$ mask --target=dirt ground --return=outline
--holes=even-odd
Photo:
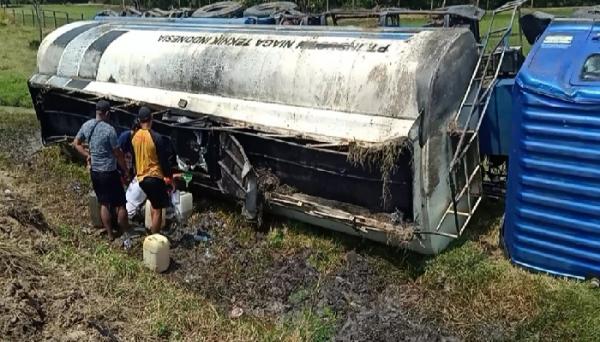
[[[43,213],[30,202],[15,194],[14,189],[2,183],[0,199],[0,290],[2,294],[0,301],[0,332],[6,340],[21,341],[45,339],[67,341],[80,341],[117,340],[118,324],[102,314],[102,306],[95,305],[103,299],[86,290],[84,285],[71,280],[68,272],[58,269],[48,269],[40,259],[55,247],[58,242],[53,230],[49,226]]]
[[[331,244],[331,238],[317,238],[299,233],[288,240],[297,244],[282,245],[278,234],[288,221],[274,221],[270,231],[260,231],[246,224],[231,205],[200,198],[196,205],[196,211],[186,226],[170,231],[172,265],[168,272],[159,276],[208,300],[220,316],[234,320],[239,316],[252,321],[263,321],[275,325],[294,325],[300,317],[312,317],[314,330],[322,333],[294,339],[354,341],[452,341],[457,339],[413,310],[419,299],[419,293],[408,279],[401,283],[388,282],[385,268],[377,267],[375,259],[368,251],[355,249],[361,242],[352,238],[349,244],[336,247],[336,259],[331,262],[315,242]],[[134,309],[115,302],[91,284],[100,280],[84,276],[70,266],[49,262],[49,257],[65,240],[60,237],[61,225],[68,224],[90,232],[85,196],[90,188],[84,179],[68,178],[56,173],[56,168],[38,154],[40,148],[34,128],[23,126],[15,136],[5,135],[0,151],[11,163],[0,172],[0,291],[4,292],[0,304],[0,334],[9,340],[31,340],[114,341],[139,339],[135,317],[129,317]],[[134,247],[126,253],[117,243],[109,247],[138,262],[142,259],[141,237],[134,239]],[[81,241],[67,240],[76,249],[86,248]],[[26,153],[13,153],[22,147],[22,141],[26,141]],[[102,238],[92,234],[88,238],[102,243]],[[196,241],[199,232],[208,241]],[[158,339],[174,336],[160,333]],[[80,168],[75,163],[64,168]],[[184,330],[180,338],[188,341]]]

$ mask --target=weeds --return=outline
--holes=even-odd
[[[389,210],[388,203],[391,198],[389,183],[392,175],[395,172],[398,165],[397,161],[400,155],[411,149],[410,141],[406,138],[397,138],[377,145],[362,146],[355,142],[349,143],[349,150],[347,158],[349,162],[356,166],[360,166],[364,169],[373,170],[377,170],[381,173],[382,185],[382,194],[381,199],[384,210]]]
[[[37,48],[29,46],[29,42],[37,37],[35,28],[11,24],[4,26],[0,24],[0,39],[6,48],[0,49],[0,106],[9,106],[32,107],[31,97],[30,97],[27,86],[27,80],[33,73],[35,67]]]

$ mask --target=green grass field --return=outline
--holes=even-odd
[[[37,32],[33,27],[16,25],[11,23],[7,23],[2,20],[2,13],[0,10],[0,40],[4,46],[11,47],[0,49],[0,105],[11,106],[32,107],[31,100],[29,96],[26,82],[33,72],[35,68],[36,60],[37,44],[33,42],[36,38]]]
[[[515,18],[512,28],[512,33],[509,40],[512,46],[517,46],[522,45],[524,53],[528,53],[531,47],[523,36],[522,42],[519,36],[519,29],[518,18]],[[505,12],[496,16],[491,30],[498,29],[504,27],[506,27],[511,19],[511,12]],[[539,10],[557,16],[569,16],[572,12],[574,8],[545,8]],[[491,13],[487,12],[480,24],[480,30],[482,37],[490,29]],[[526,8],[522,9],[522,14],[529,13],[533,11],[533,10]],[[490,40],[489,48],[493,47],[497,40]]]
[[[27,89],[26,81],[35,69],[37,48],[38,32],[36,28],[32,26],[31,7],[30,5],[8,9],[5,13],[4,9],[0,9],[0,39],[2,46],[10,47],[0,49],[0,100],[0,106],[9,106],[32,107],[31,101]],[[91,19],[99,11],[108,7],[107,6],[91,5],[43,5],[46,17],[45,35],[53,29],[53,20],[51,11],[57,11],[58,25],[66,23],[66,18],[63,12],[69,13],[70,21],[80,19],[83,13],[84,19]],[[20,14],[22,10],[26,12],[25,23],[23,26],[23,18]],[[17,13],[16,17],[12,17],[12,9]]]
[[[51,11],[56,11],[58,16],[62,18],[66,15],[63,14],[68,12],[70,19],[81,20],[83,15],[83,19],[91,19],[100,11],[111,8],[115,8],[114,6],[93,4],[43,4],[42,9],[47,12],[45,16],[51,16]],[[27,15],[32,12],[33,7],[30,5],[21,5],[23,6],[12,7],[7,10],[11,14],[13,8],[18,13],[25,11]]]

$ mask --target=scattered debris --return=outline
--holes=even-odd
[[[242,308],[238,307],[234,307],[231,311],[229,315],[230,318],[238,318],[242,316],[244,312]]]
[[[193,237],[196,242],[208,242],[212,241],[212,237],[209,233],[204,231],[200,229],[198,229],[196,233]]]

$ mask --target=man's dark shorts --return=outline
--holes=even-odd
[[[163,179],[158,178],[154,177],[145,177],[139,184],[141,188],[147,196],[151,204],[154,209],[161,209],[169,207],[169,198],[167,192],[167,188],[166,184]]]
[[[115,170],[116,171],[105,172],[91,171],[91,177],[93,188],[96,194],[99,204],[110,205],[114,207],[124,206],[126,202],[125,192],[121,181],[119,172]]]

